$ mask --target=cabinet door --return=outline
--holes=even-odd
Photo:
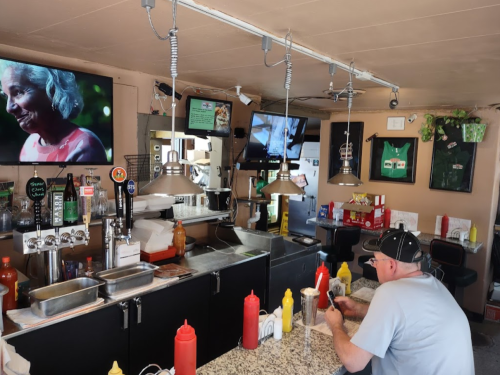
[[[62,375],[73,374],[77,375],[100,374],[107,374],[112,367],[113,361],[116,360],[125,373],[128,368],[128,331],[122,329],[122,312],[116,304],[108,307],[46,327],[14,337],[8,340],[9,344],[13,345],[19,354],[31,362],[30,375]]]
[[[208,324],[209,289],[210,285],[209,274],[182,282],[159,291],[144,295],[140,297],[141,313],[141,322],[137,323],[139,316],[136,301],[131,300],[130,343],[130,368],[128,374],[139,374],[142,369],[149,364],[154,363],[169,369],[174,366],[174,341],[177,330],[184,322],[185,318],[195,330],[197,338],[197,367],[206,363],[207,354]]]
[[[267,257],[261,257],[219,271],[219,288],[217,293],[217,277],[212,275],[211,284],[210,316],[209,349],[209,361],[236,347],[243,331],[243,318],[244,298],[250,294],[252,290],[260,299],[260,306],[264,309],[266,298],[266,272]]]

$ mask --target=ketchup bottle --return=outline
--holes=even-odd
[[[196,348],[197,340],[194,328],[187,324],[187,318],[182,326],[178,330],[175,338],[174,361],[175,375],[196,375]]]
[[[2,257],[2,264],[0,270],[0,283],[4,285],[9,288],[9,292],[3,296],[3,300],[2,311],[4,313],[9,310],[17,309],[18,293],[18,279],[17,272],[10,264],[10,257]]]
[[[446,213],[442,218],[441,225],[441,237],[446,239],[448,231],[449,227],[449,218]]]
[[[316,285],[320,274],[323,274],[318,290],[319,289],[320,294],[318,304],[318,308],[323,309],[328,308],[328,298],[327,294],[329,289],[329,282],[330,276],[329,271],[327,267],[326,268],[323,261],[321,266],[317,268],[314,285]]]
[[[385,208],[384,215],[384,227],[386,228],[390,228],[391,212],[390,208]]]
[[[252,290],[250,295],[247,296],[244,301],[243,329],[243,333],[242,344],[245,349],[256,349],[258,345],[258,340],[260,300],[253,292]]]

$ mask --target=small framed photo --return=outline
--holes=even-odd
[[[378,137],[372,139],[371,150],[371,158],[370,163],[369,180],[374,181],[384,181],[408,183],[415,183],[417,154],[418,138],[412,137]]]
[[[405,117],[388,117],[387,122],[387,130],[404,130],[405,128]]]

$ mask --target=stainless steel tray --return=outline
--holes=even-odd
[[[143,286],[152,283],[154,276],[154,271],[159,267],[146,262],[139,262],[133,264],[99,272],[93,275],[95,278],[104,282],[99,289],[101,293],[107,296],[111,296],[117,293],[125,290]]]
[[[29,293],[32,312],[39,317],[46,318],[83,305],[91,303],[96,301],[98,294],[98,286],[104,284],[100,281],[86,277],[82,277],[63,282],[57,283],[30,291]]]

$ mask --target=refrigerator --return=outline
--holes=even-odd
[[[319,165],[320,142],[304,142],[301,153],[301,156],[298,162],[300,169],[291,171],[292,179],[299,182],[300,185],[304,190],[306,194],[303,196],[289,196],[289,205],[288,230],[290,235],[304,235],[314,237],[316,232],[316,225],[305,224],[309,218],[313,218],[317,216],[316,210],[317,204]],[[297,163],[297,161],[292,162]]]

